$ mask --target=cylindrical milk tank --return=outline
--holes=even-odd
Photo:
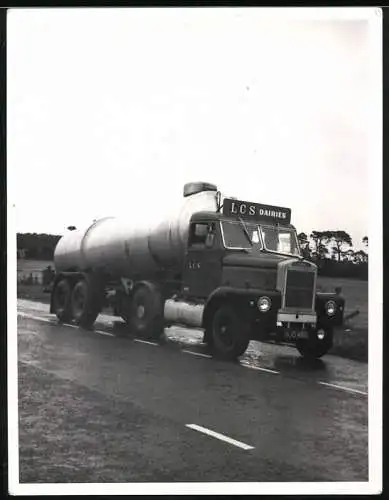
[[[109,217],[96,221],[88,229],[70,231],[63,236],[58,243],[54,255],[54,262],[56,271],[96,269],[103,270],[112,275],[126,277],[130,277],[134,275],[149,277],[162,266],[172,266],[178,269],[182,266],[188,233],[190,217],[196,212],[203,211],[216,211],[217,207],[216,185],[214,190],[201,191],[184,198],[181,209],[170,218],[167,218],[156,225],[149,227],[143,224],[141,216],[135,221],[129,221],[124,218]]]

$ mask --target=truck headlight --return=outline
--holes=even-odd
[[[260,297],[257,302],[257,306],[260,311],[265,313],[266,312],[271,308],[271,300],[269,297],[263,296],[264,297]]]
[[[336,304],[334,301],[330,300],[331,301],[327,301],[325,305],[326,314],[329,316],[333,316],[336,312],[337,306],[336,308]]]

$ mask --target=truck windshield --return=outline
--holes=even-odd
[[[260,226],[261,233],[264,244],[265,249],[269,251],[278,253],[287,254],[295,256],[301,256],[295,229],[291,229],[273,226]]]
[[[233,221],[222,221],[221,224],[224,244],[226,248],[233,249],[250,249],[254,246],[261,245],[258,225],[256,225],[241,221],[237,222]]]
[[[268,251],[283,254],[294,256],[301,256],[300,250],[295,229],[273,226],[259,225],[248,222],[238,221],[222,221],[221,224],[224,246],[228,249],[240,249],[249,251],[252,249],[255,251],[265,249]]]

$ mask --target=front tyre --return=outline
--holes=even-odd
[[[230,306],[224,305],[217,309],[213,317],[207,336],[207,342],[214,356],[221,359],[228,360],[234,360],[243,354],[246,350],[249,344],[248,326],[241,318],[236,310]]]
[[[320,358],[326,354],[332,348],[333,344],[333,329],[330,327],[324,327],[318,326],[317,328],[309,331],[309,335],[308,339],[298,339],[296,343],[296,347],[299,352],[303,357],[307,359],[312,360]]]

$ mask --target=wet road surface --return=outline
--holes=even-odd
[[[71,325],[59,325],[54,316],[48,314],[48,305],[18,299],[18,350],[20,391],[25,379],[38,373],[50,384],[65,384],[70,397],[77,390],[83,390],[80,400],[93,400],[100,410],[108,407],[112,419],[125,415],[127,446],[121,451],[125,465],[120,473],[109,473],[109,455],[102,450],[99,459],[105,472],[103,479],[96,477],[93,466],[86,473],[87,481],[170,481],[368,481],[367,382],[367,365],[328,355],[314,364],[304,363],[294,348],[252,342],[248,350],[238,363],[227,363],[211,359],[202,343],[202,332],[174,327],[167,329],[162,339],[157,342],[125,337],[112,316],[100,315],[93,331],[82,330]],[[77,481],[77,474],[86,465],[82,458],[74,470],[64,466],[56,476],[58,481]],[[23,429],[20,445],[21,460],[29,429]],[[85,432],[88,432],[89,413],[84,419]],[[36,470],[34,481],[44,480]],[[112,430],[113,436],[118,428],[117,424]],[[34,480],[27,475],[26,481]]]

